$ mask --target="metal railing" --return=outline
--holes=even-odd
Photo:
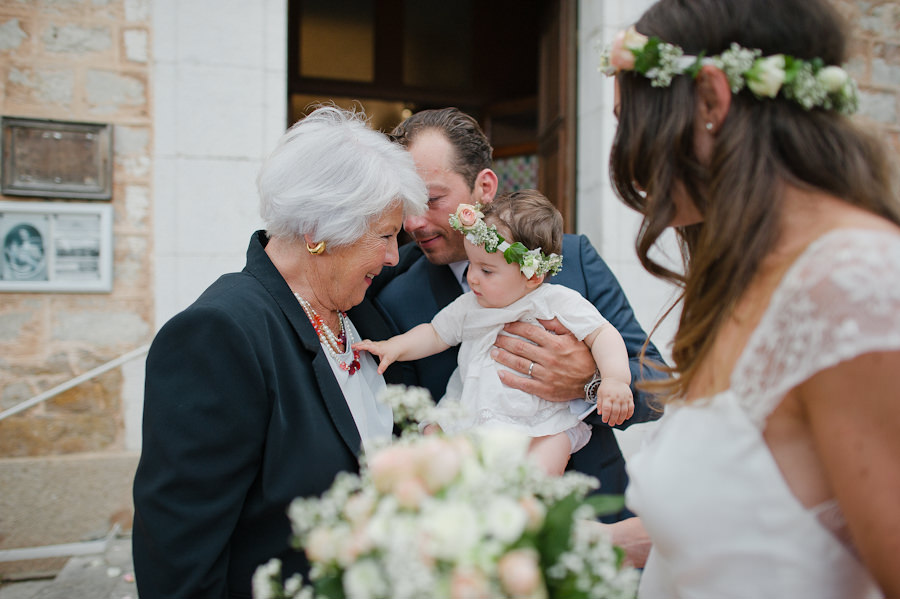
[[[0,421],[34,406],[61,393],[102,374],[148,352],[151,345],[147,344],[93,369],[88,371],[16,405],[0,413]]]

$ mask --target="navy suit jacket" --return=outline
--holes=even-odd
[[[251,240],[244,271],[221,276],[188,308],[171,319],[157,334],[147,358],[143,426],[143,449],[134,482],[133,556],[138,590],[142,599],[251,597],[251,577],[256,567],[274,557],[281,558],[285,575],[308,568],[302,553],[290,548],[291,529],[286,511],[294,497],[319,495],[329,487],[338,471],[358,471],[361,442],[357,427],[312,326],[288,286],[265,253],[266,236],[258,231]]]
[[[629,355],[635,404],[635,414],[618,428],[624,428],[631,424],[656,419],[662,412],[651,406],[652,398],[633,387],[641,378],[658,378],[662,374],[650,368],[641,368],[639,356],[647,335],[637,321],[630,305],[616,278],[585,236],[565,235],[562,249],[563,267],[559,274],[549,279],[551,283],[564,285],[578,292],[596,306],[601,313],[622,335]],[[432,265],[413,242],[401,247],[399,266],[383,271],[369,292],[375,307],[396,332],[405,332],[419,324],[430,321],[440,310],[462,294],[462,289],[449,267]],[[601,493],[622,494],[627,483],[624,460],[611,428],[601,422],[599,416],[591,415],[585,421],[593,425],[592,437],[587,446],[572,456],[568,467],[596,477],[601,481]],[[449,376],[457,366],[458,347],[453,347],[444,352],[406,364],[402,377],[408,381],[411,375],[416,384],[428,388],[435,400],[443,396]],[[647,359],[662,362],[662,358],[654,345],[648,344]],[[629,515],[624,512],[606,519],[610,521]],[[351,317],[358,328],[363,321],[354,317],[351,311]],[[362,336],[379,339],[360,329]]]

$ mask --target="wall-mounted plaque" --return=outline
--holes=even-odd
[[[47,291],[52,292],[103,292],[112,290],[112,208],[111,204],[79,203],[0,202],[0,291],[13,292]]]
[[[112,185],[112,130],[109,124],[86,123],[2,117],[2,194],[10,195],[106,200],[111,199]]]

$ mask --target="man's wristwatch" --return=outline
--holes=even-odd
[[[597,403],[597,390],[602,380],[599,370],[596,370],[593,376],[584,386],[584,394],[585,401],[592,403]]]

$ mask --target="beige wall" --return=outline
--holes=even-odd
[[[109,293],[0,293],[0,412],[148,342],[153,332],[152,237],[152,147],[149,4],[144,0],[6,0],[0,3],[0,113],[9,116],[110,123],[114,125],[113,224],[114,256],[113,290]],[[0,422],[0,457],[35,456],[123,449],[122,373],[116,369],[40,405]],[[7,201],[45,203],[57,200],[2,196]]]

